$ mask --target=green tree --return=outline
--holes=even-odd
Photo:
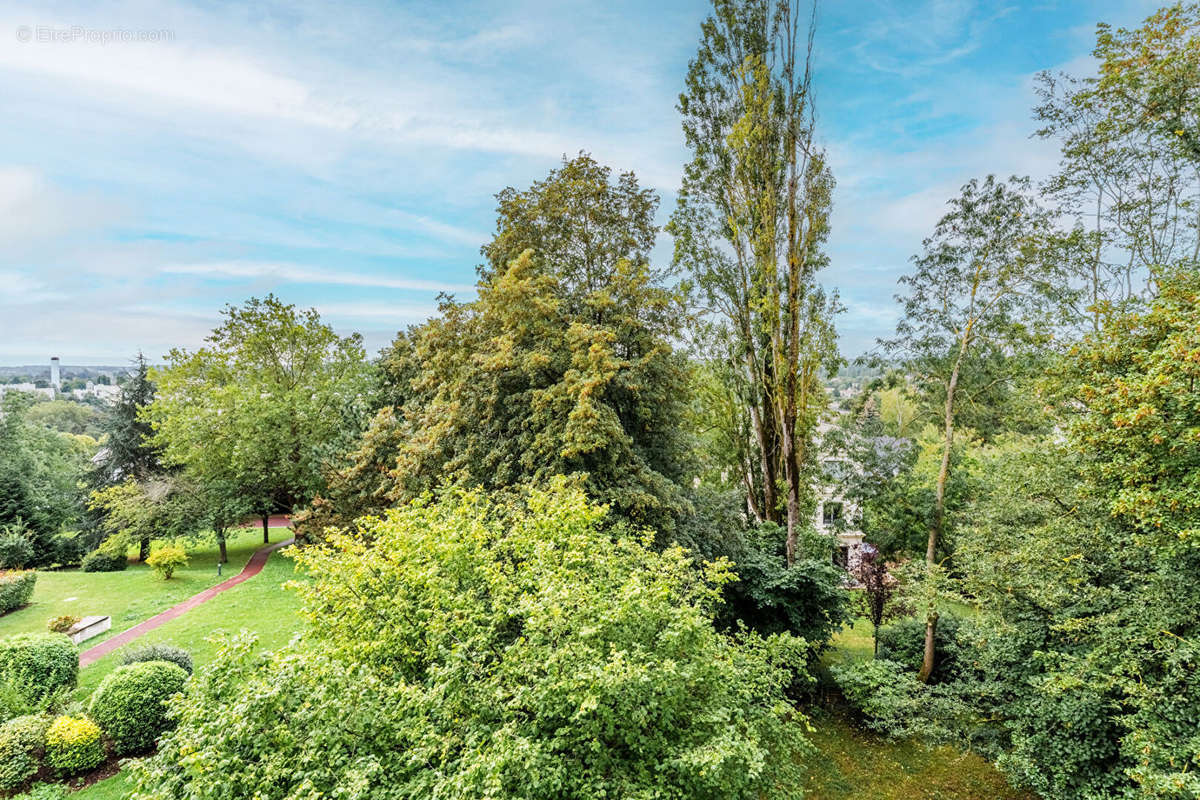
[[[991,734],[998,762],[1014,779],[1048,798],[1191,798],[1199,792],[1200,747],[1193,722],[1200,713],[1196,605],[1200,592],[1200,501],[1194,481],[1200,470],[1200,387],[1200,280],[1194,272],[1162,273],[1160,293],[1143,313],[1111,314],[1099,332],[1088,336],[1075,350],[1076,371],[1061,437],[1011,437],[980,450],[980,490],[964,517],[956,557],[967,591],[979,604],[972,658],[979,676],[965,683],[960,695]]]
[[[94,491],[90,494],[89,504],[94,510],[101,513],[102,526],[108,533],[126,537],[139,545],[139,560],[145,563],[151,552],[151,543],[156,540],[170,540],[198,535],[205,528],[206,514],[202,495],[197,487],[176,476],[160,475],[138,480],[127,478],[124,482]]]
[[[899,299],[904,311],[893,339],[879,341],[883,351],[902,360],[921,388],[940,401],[942,439],[940,465],[935,482],[925,553],[927,568],[932,574],[939,562],[939,543],[945,537],[946,493],[962,407],[971,397],[981,403],[980,392],[1008,388],[1020,363],[1016,356],[1038,342],[1045,332],[1056,287],[1054,265],[1045,260],[1042,246],[1049,232],[1049,220],[1031,193],[1028,179],[1013,178],[1006,184],[989,175],[983,182],[973,180],[966,184],[924,244],[925,252],[914,260],[914,272],[901,278],[909,293]],[[933,669],[937,608],[927,608],[926,655],[919,677],[925,681]]]
[[[359,334],[341,338],[311,309],[305,312],[270,295],[264,299],[251,298],[243,307],[226,307],[224,323],[207,338],[207,345],[194,352],[174,348],[167,356],[167,365],[151,372],[159,390],[145,415],[153,427],[152,445],[161,448],[165,463],[182,468],[188,480],[201,486],[224,487],[222,494],[236,493],[262,516],[264,543],[268,537],[267,520],[272,512],[297,509],[323,488],[323,465],[348,438],[359,432],[369,389],[368,370]]]
[[[1093,333],[1101,328],[1103,315],[1156,293],[1160,269],[1200,261],[1200,231],[1194,210],[1200,201],[1200,115],[1200,4],[1172,4],[1149,17],[1140,28],[1129,30],[1099,24],[1094,54],[1100,65],[1095,76],[1041,75],[1039,81],[1040,104],[1035,112],[1043,126],[1038,135],[1061,143],[1061,167],[1044,188],[1062,213],[1075,220],[1075,230],[1061,241],[1060,258],[1071,267],[1082,290],[1072,312]]]
[[[0,529],[12,525],[29,537],[35,565],[46,565],[54,562],[56,554],[54,539],[64,526],[76,520],[82,511],[83,497],[79,485],[95,447],[95,441],[87,437],[61,433],[28,421],[27,414],[33,402],[31,396],[10,391],[0,399]]]
[[[715,0],[712,14],[702,25],[701,47],[689,66],[687,86],[679,101],[685,138],[692,152],[670,228],[676,242],[676,263],[692,273],[699,291],[702,323],[698,342],[707,361],[732,363],[735,369],[715,368],[711,374],[731,384],[722,394],[745,404],[740,417],[726,415],[725,441],[752,430],[756,457],[746,460],[738,447],[728,450],[726,472],[748,488],[748,506],[761,521],[787,521],[787,563],[795,562],[799,532],[812,501],[809,479],[816,462],[812,438],[825,399],[819,382],[820,370],[835,371],[839,363],[832,319],[839,309],[836,297],[827,295],[814,276],[828,261],[822,249],[828,236],[833,180],[824,155],[814,142],[815,118],[811,93],[811,55],[815,16],[806,16],[792,0]]]
[[[293,797],[333,794],[377,798],[719,798],[798,797],[802,792],[803,719],[784,693],[803,657],[803,643],[789,636],[724,635],[711,622],[728,569],[719,563],[699,572],[680,548],[651,549],[652,536],[605,520],[605,512],[557,480],[550,489],[499,505],[478,492],[450,491],[391,510],[385,518],[363,521],[359,532],[330,534],[325,544],[305,549],[298,558],[314,582],[299,587],[311,627],[305,638],[276,654],[256,655],[245,640],[229,643],[211,666],[199,672],[173,707],[178,727],[160,742],[159,753],[137,766],[139,792],[148,798]]]
[[[36,403],[27,411],[26,418],[31,423],[44,425],[59,432],[77,435],[87,435],[94,438],[102,434],[98,423],[99,413],[95,407],[67,400],[56,399],[49,401]]]
[[[342,465],[331,479],[330,496],[318,502],[312,521],[343,520],[407,500],[446,482],[492,490],[540,484],[557,474],[575,475],[593,498],[611,505],[618,514],[668,535],[688,504],[680,488],[688,463],[683,424],[688,388],[687,363],[673,348],[683,311],[680,295],[648,261],[657,199],[626,172],[614,181],[610,170],[581,154],[526,190],[501,191],[496,236],[485,248],[476,302],[443,301],[440,316],[399,336],[383,360],[391,404],[379,411],[348,465]]]
[[[144,413],[155,397],[155,387],[149,376],[149,365],[140,351],[135,360],[135,370],[122,387],[119,398],[109,409],[102,424],[103,446],[92,480],[97,488],[121,482],[128,478],[139,480],[163,472],[160,460],[160,449],[151,442],[152,428]]]

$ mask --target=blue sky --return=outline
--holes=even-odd
[[[40,363],[57,354],[68,364],[125,363],[139,348],[156,361],[172,346],[197,347],[225,304],[273,291],[288,301],[315,307],[341,331],[360,330],[374,352],[399,328],[433,314],[439,290],[470,298],[479,248],[494,227],[494,192],[540,178],[563,157],[584,150],[617,169],[632,169],[662,195],[662,221],[670,212],[686,154],[674,105],[708,5],[698,0],[347,4],[243,3],[93,2],[0,5],[0,364]],[[958,186],[976,174],[1049,174],[1057,160],[1053,146],[1031,138],[1032,77],[1042,68],[1088,73],[1096,21],[1135,25],[1158,4],[1139,0],[992,3],[967,0],[826,0],[821,11],[817,58],[820,131],[838,181],[827,285],[838,288],[849,311],[838,321],[844,353],[855,356],[894,327],[896,280]],[[158,41],[97,41],[115,31]],[[664,235],[657,256],[670,259],[670,242]]]

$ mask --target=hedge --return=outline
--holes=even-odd
[[[122,654],[120,662],[124,665],[137,663],[158,661],[172,663],[183,669],[190,675],[194,671],[193,660],[189,652],[184,649],[165,644],[147,644],[125,650]]]
[[[78,653],[74,645],[66,635],[55,633],[27,633],[9,637],[0,641],[0,681],[17,689],[29,697],[43,697],[62,688],[73,689],[77,683],[79,664]]]
[[[29,602],[33,593],[37,575],[35,571],[14,571],[0,574],[0,614],[4,614],[21,607]]]
[[[37,773],[43,753],[46,732],[51,720],[47,717],[36,715],[29,715],[14,718],[0,726],[0,792],[14,791],[22,786]]]
[[[106,759],[101,728],[93,721],[85,717],[59,716],[49,727],[46,734],[45,754],[47,763],[61,773],[68,776],[87,771],[101,764]]]
[[[104,678],[91,698],[88,710],[91,717],[97,721],[112,741],[115,752],[119,755],[137,754],[151,749],[158,737],[169,725],[166,702],[169,698],[183,689],[188,677],[187,673],[176,664],[158,661],[131,664],[119,667]]]

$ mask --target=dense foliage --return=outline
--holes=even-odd
[[[607,503],[620,515],[667,533],[687,505],[678,485],[687,461],[680,423],[686,389],[686,366],[673,347],[683,310],[680,296],[648,261],[655,234],[656,195],[640,187],[632,172],[616,176],[587,155],[579,155],[526,189],[500,192],[496,236],[483,249],[488,264],[481,268],[476,302],[443,301],[440,316],[399,336],[383,359],[394,402],[379,411],[350,464],[335,477],[323,507],[333,513],[316,517],[314,527],[332,520],[346,525],[355,517],[416,496],[445,482],[495,489],[542,483],[557,474],[578,476],[590,496]]]
[[[359,334],[341,338],[311,309],[304,311],[270,296],[224,309],[225,320],[197,351],[171,350],[165,367],[151,371],[158,391],[145,414],[153,426],[152,445],[161,449],[163,462],[181,468],[186,479],[204,487],[222,509],[230,497],[242,498],[250,509],[262,515],[290,510],[312,498],[323,486],[323,465],[342,442],[357,433],[370,378]],[[223,529],[230,520],[214,521],[214,527]]]
[[[139,769],[141,791],[148,797],[194,798],[235,796],[283,797],[348,790],[359,796],[557,798],[642,797],[730,798],[798,795],[803,720],[782,693],[803,664],[804,642],[788,636],[723,635],[711,624],[721,585],[732,577],[720,563],[700,572],[678,547],[657,551],[647,547],[648,536],[605,520],[605,512],[562,484],[501,506],[478,492],[452,492],[410,503],[301,553],[300,562],[316,580],[300,587],[312,628],[308,638],[276,654],[256,654],[245,640],[229,644],[211,667],[202,670],[173,709],[180,726],[164,738],[158,755]]]
[[[86,717],[59,716],[52,722],[46,732],[45,755],[47,764],[56,771],[65,776],[72,776],[97,767],[103,762],[106,756],[101,729],[95,722]]]
[[[103,679],[91,697],[88,707],[88,713],[110,739],[116,755],[132,755],[150,750],[159,735],[168,728],[167,709],[166,702],[183,688],[189,674],[176,664],[162,661],[144,661],[120,666]]]
[[[0,683],[15,689],[31,702],[60,690],[74,688],[77,682],[79,666],[78,652],[68,637],[59,633],[31,633],[15,635],[0,641]]]
[[[45,735],[50,723],[50,718],[38,715],[28,715],[13,718],[0,725],[0,791],[12,791],[20,788],[32,778],[38,771],[44,749]]]
[[[20,566],[47,566],[58,563],[57,539],[64,526],[78,518],[82,511],[82,496],[77,485],[85,474],[96,444],[90,437],[65,434],[32,422],[27,417],[32,401],[29,396],[18,392],[8,392],[0,400],[0,531],[10,536],[16,534],[27,541],[31,553],[22,550]]]
[[[181,668],[190,676],[194,671],[193,658],[187,650],[170,645],[157,643],[132,646],[122,651],[121,656],[121,664],[126,665],[145,662],[165,662],[173,664]]]
[[[0,573],[0,614],[8,613],[27,604],[31,599],[37,579],[37,573],[33,571],[12,571]]]
[[[168,581],[173,575],[175,570],[181,567],[186,566],[189,560],[188,554],[184,548],[174,545],[165,545],[151,552],[145,563],[153,569],[158,577]]]

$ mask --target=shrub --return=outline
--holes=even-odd
[[[20,692],[31,702],[48,696],[62,689],[73,689],[78,679],[78,652],[68,637],[57,633],[31,633],[16,635],[0,641],[0,681]]]
[[[40,765],[49,718],[38,715],[29,715],[14,718],[0,726],[0,791],[12,791],[19,788],[35,775]]]
[[[157,738],[168,726],[166,701],[173,695],[182,690],[189,674],[173,663],[155,661],[135,663],[119,667],[103,679],[91,699],[88,710],[91,717],[97,721],[113,742],[115,752],[120,756],[143,752],[152,748]]]
[[[172,545],[159,548],[146,559],[146,564],[152,567],[158,576],[164,579],[170,579],[176,569],[187,565],[189,558],[184,548]]]
[[[135,663],[161,661],[174,664],[186,671],[189,675],[193,673],[193,661],[189,652],[184,649],[164,644],[149,644],[125,650],[122,655],[122,664],[126,665]]]
[[[925,620],[911,617],[883,626],[877,634],[878,658],[895,662],[914,673],[918,672],[922,664],[924,652]],[[961,617],[951,614],[943,614],[939,617],[935,633],[935,667],[930,679],[931,684],[945,683],[960,678],[969,660],[967,649],[962,643],[960,635],[963,624]]]
[[[81,568],[82,572],[111,572],[125,570],[128,565],[128,558],[124,552],[118,554],[101,548],[90,553],[82,559]]]
[[[21,607],[29,602],[33,593],[37,577],[36,571],[24,571],[22,572],[9,572],[0,574],[0,614],[4,614]]]
[[[28,539],[18,533],[13,532],[0,535],[0,569],[18,569],[29,566],[33,563],[34,557],[33,547]]]
[[[861,660],[832,666],[830,671],[848,703],[857,711],[867,726],[882,732],[900,735],[908,732],[908,726],[916,716],[915,709],[922,686],[916,679],[915,674],[902,665],[885,659]]]
[[[76,566],[80,564],[86,552],[84,540],[80,534],[73,532],[59,534],[53,538],[52,543],[53,561],[61,566]]]
[[[844,574],[830,563],[813,560],[802,560],[789,567],[782,556],[751,550],[736,562],[734,568],[740,579],[726,590],[726,602],[719,614],[718,622],[733,629],[739,621],[764,635],[787,632],[802,637],[818,651],[824,648],[846,617],[848,596],[842,585]]]
[[[138,795],[146,800],[224,796],[235,786],[239,796],[335,796],[352,790],[361,797],[706,798],[794,798],[802,793],[805,722],[784,691],[804,665],[805,645],[791,635],[726,634],[713,628],[712,613],[729,573],[722,563],[701,570],[681,547],[652,548],[650,537],[627,529],[558,481],[552,490],[499,504],[478,493],[446,492],[440,500],[419,501],[361,523],[362,536],[329,531],[327,542],[298,556],[314,583],[303,588],[309,632],[274,656],[257,654],[245,638],[226,645],[171,706],[179,727],[161,737],[158,754],[134,766]]]
[[[106,760],[101,728],[93,721],[85,717],[60,716],[52,722],[46,732],[45,755],[48,764],[63,775],[74,775],[94,768]]]
[[[59,633],[66,633],[76,624],[80,621],[81,617],[70,615],[61,615],[50,619],[47,624],[47,628],[50,632]]]

